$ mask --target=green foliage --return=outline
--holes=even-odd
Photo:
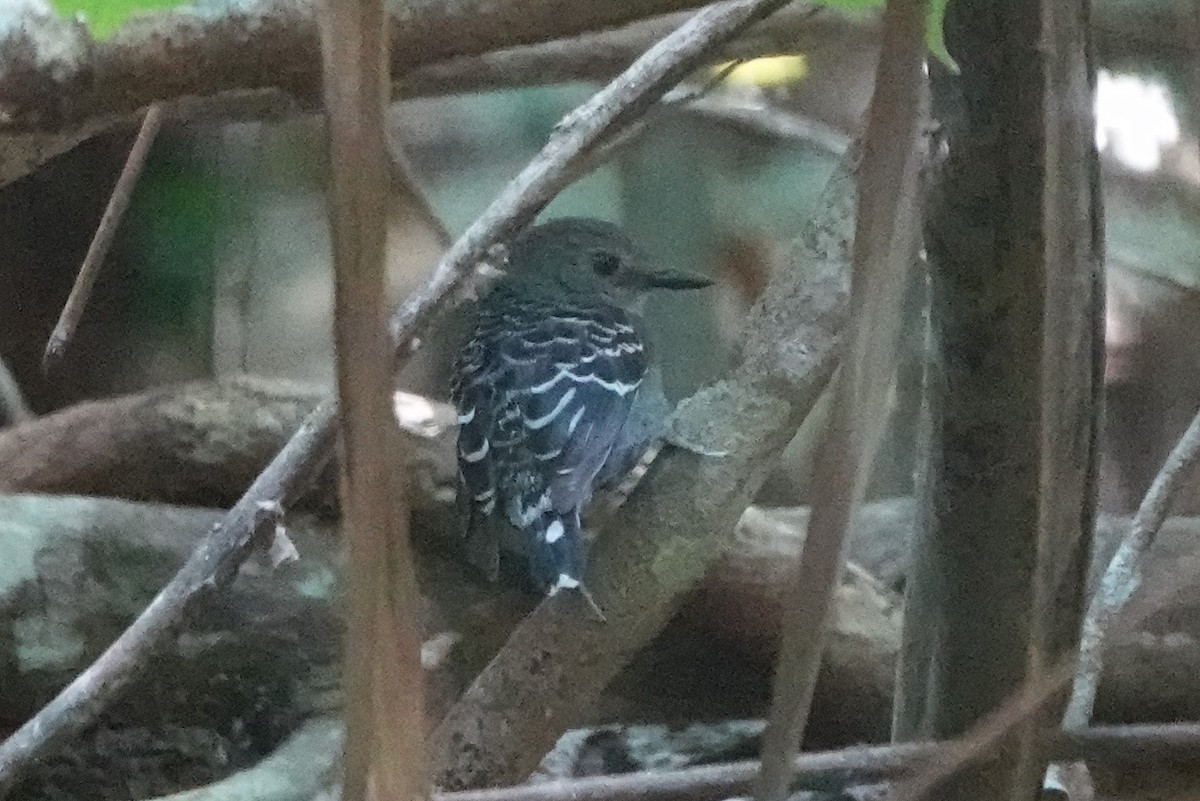
[[[138,14],[164,10],[187,4],[186,0],[50,0],[51,5],[57,13],[68,18],[77,15],[81,15],[96,39],[104,39],[110,36],[130,17]]]
[[[947,0],[929,0],[929,15],[926,35],[929,52],[946,64],[953,65],[953,61],[945,47],[942,25]],[[869,10],[883,5],[884,0],[818,0],[819,3],[847,12],[859,12]]]

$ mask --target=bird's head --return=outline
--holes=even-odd
[[[510,243],[505,271],[513,280],[574,293],[598,293],[621,305],[632,304],[652,289],[697,289],[712,285],[711,279],[688,272],[658,267],[644,250],[631,241],[618,227],[608,222],[585,218],[558,218],[527,229]]]

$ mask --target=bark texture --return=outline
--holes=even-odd
[[[1091,136],[1091,78],[1087,47],[1087,0],[952,1],[946,11],[946,43],[960,66],[961,118],[950,121],[950,153],[926,219],[931,283],[931,334],[927,375],[928,457],[912,572],[909,578],[896,725],[898,738],[950,738],[963,733],[1025,683],[1036,683],[1073,651],[1078,634],[1095,502],[1096,440],[1102,361],[1098,176]],[[1035,728],[1059,720],[1062,706],[1054,705],[1008,738],[1000,754],[949,779],[938,797],[1030,799],[1038,793],[1047,761]]]

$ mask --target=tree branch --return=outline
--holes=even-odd
[[[168,118],[220,117],[225,119],[277,117],[312,108],[317,96],[316,27],[312,1],[247,0],[225,18],[187,8],[145,15],[102,44],[93,43],[73,23],[24,11],[0,22],[0,84],[0,112],[12,105],[20,121],[9,120],[0,130],[36,128],[40,133],[10,133],[0,148],[0,187],[27,174],[48,159],[117,124],[128,124],[129,116],[152,101],[161,103]],[[481,14],[449,2],[404,0],[394,6],[393,45],[402,47],[415,38],[432,45],[411,51],[418,61],[393,71],[395,96],[401,98],[580,80],[609,80],[652,43],[683,22],[680,15],[662,13],[701,5],[701,0],[640,0],[639,4],[608,2],[579,4],[490,0]],[[827,8],[815,10],[802,5],[722,49],[720,58],[748,57],[835,47],[848,40],[870,40],[878,36],[877,14],[847,16]],[[1193,46],[1178,19],[1189,11],[1186,2],[1171,0],[1148,9],[1119,0],[1098,0],[1094,9],[1102,53],[1157,52],[1161,46],[1187,53]],[[646,20],[622,30],[603,30],[632,20]]]
[[[151,105],[144,116],[141,126],[96,230],[70,293],[46,346],[43,361],[43,370],[48,373],[58,364],[82,316],[121,220],[128,206],[147,157],[160,129],[162,112],[159,105]]]
[[[278,89],[310,102],[319,97],[318,33],[315,1],[250,0],[221,8],[220,12],[187,6],[131,19],[110,38],[98,43],[77,23],[29,7],[25,12],[7,15],[0,36],[0,93],[3,115],[0,130],[61,130],[94,118],[123,116],[153,102],[239,90]],[[551,0],[512,2],[501,0],[467,3],[400,0],[390,7],[390,75],[402,76],[418,66],[607,28],[654,15],[698,7],[701,0],[640,0],[635,3],[600,0],[583,4]]]
[[[832,374],[844,316],[854,188],[844,164],[831,179],[816,215],[796,241],[790,269],[778,269],[747,327],[750,337],[740,366],[727,378],[681,404],[674,421],[679,439],[726,452],[717,460],[674,449],[664,451],[594,545],[588,585],[609,622],[591,624],[580,599],[566,594],[548,599],[528,616],[431,737],[431,750],[438,786],[453,789],[519,781],[529,773],[562,732],[575,723],[617,672],[659,631],[723,548],[770,463],[788,443]]]
[[[293,384],[245,378],[217,383],[195,383],[157,389],[145,393],[79,404],[0,432],[0,491],[114,496],[129,499],[227,508],[233,505],[322,398],[319,392]],[[336,506],[332,480],[321,486],[316,502],[326,509]]]

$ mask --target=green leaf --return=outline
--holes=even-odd
[[[946,48],[943,29],[943,23],[947,0],[930,0],[926,35],[927,45],[930,53],[948,66],[952,68],[957,72],[957,66]]]
[[[101,40],[108,38],[130,17],[138,14],[164,10],[188,4],[187,0],[50,0],[51,5],[57,13],[67,19],[79,14],[83,18],[95,38]]]

